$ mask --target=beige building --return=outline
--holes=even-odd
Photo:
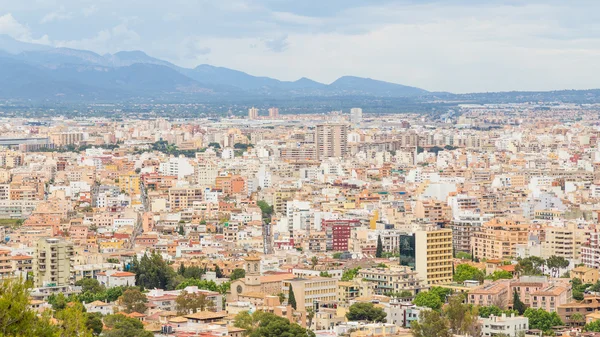
[[[480,259],[507,259],[516,256],[516,252],[515,245],[520,244],[527,244],[529,232],[529,225],[513,220],[495,218],[486,223],[482,227],[481,232],[474,233],[471,240],[474,256]]]
[[[452,271],[452,229],[437,229],[435,230],[422,230],[415,232],[415,270],[420,278],[424,280],[429,285],[451,284],[453,278]]]
[[[405,290],[410,291],[413,295],[427,288],[423,283],[423,279],[418,277],[417,272],[406,266],[392,266],[389,268],[364,268],[359,270],[358,279],[361,279],[367,282],[374,283],[374,292],[378,295],[383,295],[391,293],[398,293]]]
[[[169,188],[169,203],[171,211],[177,211],[192,208],[194,203],[195,202],[199,203],[203,201],[203,188],[199,187],[179,187],[175,188]]]
[[[57,133],[53,133],[50,135],[50,139],[53,144],[57,146],[64,146],[68,145],[79,144],[83,139],[83,134],[79,132],[61,132]]]
[[[10,252],[11,254],[10,250],[6,250],[2,249],[0,251],[0,279],[8,278],[12,277],[13,273],[13,269],[11,259]]]
[[[315,141],[317,149],[317,159],[321,159],[333,157],[338,158],[345,157],[348,152],[348,144],[347,140],[349,128],[347,124],[341,123],[331,123],[329,124],[320,124],[316,126],[316,130]]]
[[[586,266],[581,266],[573,269],[570,272],[571,279],[577,278],[581,280],[583,284],[595,284],[599,279],[599,273],[598,269],[594,268],[584,267]]]
[[[258,257],[250,256],[244,259],[244,267],[246,274],[244,278],[231,282],[231,292],[228,296],[228,301],[237,301],[241,298],[245,298],[261,296],[263,299],[265,295],[276,295],[283,292],[283,282],[294,278],[294,275],[290,273],[266,275],[261,275],[260,268],[260,258]]]
[[[558,256],[569,260],[578,259],[580,258],[581,245],[587,241],[585,230],[577,228],[577,224],[573,223],[569,223],[564,227],[547,227],[545,231],[545,240],[541,244],[541,258],[548,258],[551,256]]]
[[[288,296],[290,284],[293,290],[297,305],[296,310],[305,312],[307,308],[312,307],[315,302],[334,302],[337,300],[338,280],[336,279],[325,277],[314,277],[310,278],[296,278],[289,280],[284,280],[283,285],[284,293]]]
[[[33,269],[35,282],[34,283],[35,287],[54,286],[69,285],[72,266],[73,248],[72,243],[59,238],[42,238],[36,242],[36,253],[34,257]]]

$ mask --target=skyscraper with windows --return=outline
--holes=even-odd
[[[279,109],[276,107],[272,107],[268,109],[270,119],[271,118],[277,118],[279,115]]]
[[[258,109],[254,107],[253,107],[248,110],[248,118],[252,120],[258,118]]]
[[[363,114],[363,112],[361,108],[352,108],[350,112],[350,119],[351,123],[356,124],[358,124],[362,122]]]
[[[331,123],[329,124],[321,124],[317,125],[316,130],[315,141],[317,149],[317,159],[331,158],[332,157],[339,158],[346,157],[348,150],[348,144],[347,140],[348,136],[348,125],[344,123]]]

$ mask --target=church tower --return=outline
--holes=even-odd
[[[261,284],[260,279],[260,264],[261,258],[254,256],[249,256],[245,258],[245,268],[246,272],[245,279],[245,284],[248,286],[258,286]]]

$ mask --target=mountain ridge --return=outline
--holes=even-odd
[[[0,76],[0,98],[10,98],[10,94],[20,97],[32,99],[54,97],[72,98],[83,97],[97,97],[107,98],[134,95],[148,96],[157,95],[178,95],[182,94],[203,96],[210,95],[229,96],[236,95],[264,97],[341,96],[407,97],[429,94],[426,90],[399,84],[352,76],[344,76],[328,85],[303,77],[295,81],[284,81],[264,76],[255,76],[239,70],[205,64],[190,68],[180,67],[170,62],[153,57],[143,51],[135,50],[123,51],[101,55],[91,51],[59,47],[53,47],[21,42],[4,35],[0,35],[0,72],[4,72],[6,76]],[[9,78],[18,78],[20,83],[29,83],[29,85],[20,87],[10,83]],[[45,86],[54,86],[45,90],[40,90]],[[37,90],[27,90],[27,86]],[[152,65],[144,67],[138,65]]]

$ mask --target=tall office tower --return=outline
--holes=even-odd
[[[253,107],[248,110],[248,118],[252,120],[253,119],[257,119],[258,117],[258,109],[254,107]]]
[[[345,157],[348,151],[348,145],[347,141],[348,135],[348,125],[343,123],[333,123],[329,124],[321,124],[317,125],[316,130],[315,141],[317,149],[317,159],[321,159],[333,157]]]
[[[350,121],[355,124],[361,123],[362,121],[362,119],[363,113],[361,108],[352,108],[351,110]]]
[[[269,117],[272,118],[277,118],[279,115],[279,109],[275,107],[270,107],[268,111],[269,111]]]
[[[69,284],[71,274],[70,273],[72,268],[73,246],[71,242],[58,238],[43,238],[36,242],[36,252],[33,265],[33,269],[35,281],[35,287],[54,286],[60,286]]]

